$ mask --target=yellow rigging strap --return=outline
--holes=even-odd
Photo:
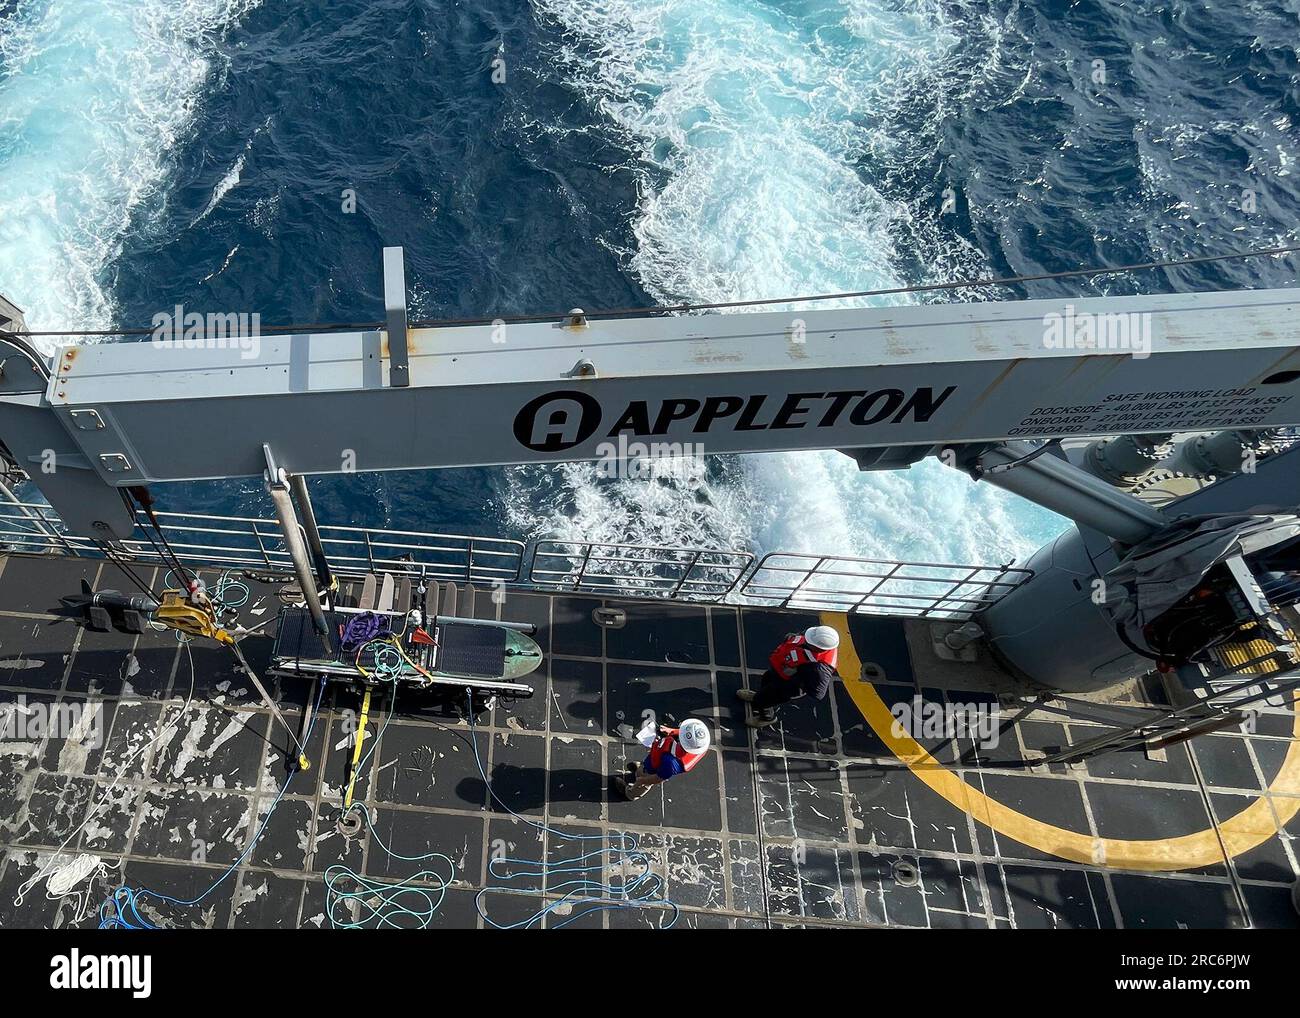
[[[364,691],[361,712],[355,738],[350,768],[350,775],[343,807],[345,812],[351,807],[365,740],[373,688],[369,681],[377,678],[391,678],[395,685],[402,666],[382,663],[377,656],[373,671],[366,669],[360,662],[366,648],[374,648],[377,655],[384,650],[395,651],[400,660],[430,681],[434,678],[405,652],[399,636],[391,634],[372,640],[358,648],[355,663],[356,670],[367,680]]]
[[[350,769],[350,776],[344,803],[344,811],[350,809],[353,799],[354,790],[366,735],[366,729],[372,694],[372,687],[367,685],[363,696],[362,707],[354,744],[354,749]]]

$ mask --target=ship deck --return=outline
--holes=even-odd
[[[821,704],[796,701],[781,710],[779,725],[755,734],[745,727],[735,690],[756,683],[772,645],[819,618],[811,613],[625,600],[626,625],[606,629],[592,620],[599,598],[510,591],[500,606],[480,595],[477,615],[535,623],[545,656],[533,700],[499,704],[475,726],[415,692],[372,711],[373,755],[357,786],[374,815],[374,829],[350,840],[336,830],[359,696],[350,688],[330,688],[311,736],[313,767],[284,786],[287,740],[225,649],[163,634],[95,633],[49,615],[59,596],[92,585],[130,589],[112,565],[92,560],[11,556],[0,567],[0,720],[10,720],[0,740],[0,927],[95,927],[101,901],[122,883],[198,904],[149,912],[168,924],[198,927],[326,928],[326,870],[340,864],[377,881],[410,880],[425,864],[401,859],[440,851],[454,863],[454,877],[431,924],[456,929],[522,923],[584,868],[582,843],[558,835],[633,834],[686,927],[1114,928],[1295,927],[1300,922],[1290,903],[1300,829],[1300,747],[1291,710],[1265,710],[1250,735],[1234,731],[1168,747],[1161,760],[1141,751],[1019,772],[995,764],[1089,737],[1088,724],[1030,719],[972,766],[960,764],[961,739],[920,739],[927,754],[889,729],[889,707],[921,696],[933,704],[991,702],[989,663],[940,663],[929,651],[928,622],[863,616],[822,618],[846,630],[841,682]],[[624,734],[645,712],[709,720],[717,747],[694,770],[629,803],[612,793],[608,778],[644,752]],[[561,905],[544,924],[610,928],[662,926],[673,911],[648,904],[576,915]],[[249,581],[245,625],[275,617],[278,584]],[[86,722],[68,737],[41,733],[30,724],[54,704]],[[284,678],[272,688],[292,723],[302,711],[308,683]],[[272,640],[254,635],[242,644],[254,669],[266,666]],[[490,797],[476,765],[472,737],[500,801],[531,822],[517,819]],[[507,881],[489,873],[489,860],[505,857],[521,878]],[[154,736],[190,697],[194,700],[168,738]],[[41,866],[58,875],[19,893]],[[545,859],[554,865],[543,882],[527,863]],[[249,846],[277,798],[262,838]]]

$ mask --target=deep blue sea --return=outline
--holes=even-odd
[[[1296,240],[1300,5],[1289,2],[926,2],[830,0],[0,0],[0,291],[26,309],[32,329],[141,327],[163,308],[260,312],[264,323],[379,320],[381,247],[403,244],[418,318],[792,295],[1212,254]],[[1061,519],[932,462],[901,473],[860,474],[847,458],[830,453],[732,457],[711,463],[706,485],[600,480],[588,465],[319,478],[312,490],[325,521],[447,530],[986,562],[1026,553],[1063,527]],[[1272,260],[941,296],[943,300],[1293,284],[1295,261]],[[168,506],[271,515],[256,481],[159,492]]]

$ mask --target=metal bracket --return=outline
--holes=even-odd
[[[592,612],[592,619],[595,624],[607,629],[622,629],[627,623],[627,613],[623,608],[608,606],[597,607]]]
[[[74,409],[69,412],[70,419],[76,429],[86,431],[104,430],[106,426],[103,420],[95,409]]]
[[[283,470],[279,467],[269,444],[263,443],[262,448],[266,466],[265,479],[268,489],[275,490],[288,490],[287,476]]]
[[[597,369],[592,361],[587,358],[580,358],[569,371],[563,373],[563,377],[576,378],[595,378],[598,374]]]
[[[385,247],[383,252],[384,290],[390,368],[390,385],[394,387],[407,387],[410,383],[407,305],[403,247]]]

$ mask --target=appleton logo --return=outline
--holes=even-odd
[[[925,424],[957,388],[950,385],[938,393],[928,385],[909,392],[896,388],[795,393],[771,399],[764,394],[665,399],[657,402],[638,400],[628,403],[608,433],[608,437],[665,435],[677,423],[677,433],[708,434],[716,429],[741,432],[833,427],[842,422],[859,428],[884,423],[898,424],[908,419]],[[593,437],[603,420],[602,405],[588,392],[564,390],[538,396],[521,408],[514,421],[513,431],[520,444],[536,452],[553,453],[572,449]]]
[[[548,393],[531,400],[517,414],[514,424],[514,434],[522,445],[539,452],[557,452],[575,447],[592,436],[601,422],[602,413],[599,403],[590,395],[581,391],[568,390]]]

